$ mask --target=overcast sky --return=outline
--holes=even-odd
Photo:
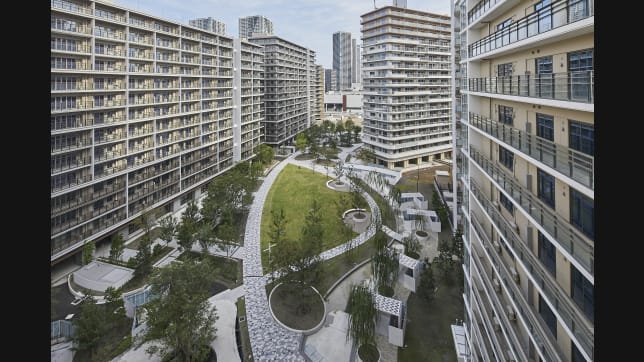
[[[151,15],[187,24],[191,18],[210,17],[225,22],[227,35],[238,37],[238,19],[245,16],[256,15],[263,15],[273,22],[275,35],[316,51],[316,63],[321,64],[326,68],[332,68],[332,34],[337,31],[348,31],[360,44],[360,15],[374,9],[374,0],[113,0],[116,5],[144,12]],[[411,9],[449,15],[450,9],[450,0],[407,0],[407,7]],[[391,0],[375,0],[376,6],[381,7],[393,4]]]

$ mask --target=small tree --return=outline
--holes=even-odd
[[[423,263],[423,269],[421,273],[420,282],[418,289],[418,296],[427,302],[431,301],[434,297],[435,293],[435,286],[432,265],[426,257]]]
[[[178,221],[173,215],[169,215],[159,220],[160,229],[160,233],[159,238],[166,242],[167,247],[171,241],[176,237]]]
[[[121,234],[119,233],[115,233],[112,237],[111,239],[110,256],[109,256],[111,260],[120,260],[123,254],[125,246],[124,245],[124,240]]]
[[[152,256],[151,245],[152,241],[150,235],[151,234],[147,232],[140,237],[138,251],[135,257],[137,264],[134,274],[138,276],[139,275],[146,275],[150,273],[152,269]]]
[[[464,257],[464,248],[462,236],[462,231],[459,227],[455,232],[453,237],[452,240],[452,254],[457,256],[460,261],[462,262]]]
[[[158,269],[151,280],[151,293],[159,297],[148,302],[144,307],[147,311],[147,324],[148,328],[143,341],[161,340],[162,346],[154,345],[145,350],[150,354],[160,353],[163,360],[184,361],[203,361],[210,351],[210,345],[216,336],[215,322],[218,318],[215,309],[208,301],[209,295],[208,291],[214,280],[215,272],[211,262],[203,261],[199,263],[189,260],[182,263],[173,263],[166,267]]]
[[[209,253],[208,249],[214,242],[214,237],[212,229],[210,225],[206,223],[203,223],[197,227],[196,237],[202,249],[202,252]]]
[[[262,164],[267,165],[271,164],[274,158],[275,153],[274,148],[266,144],[263,143],[258,146],[257,146],[255,150],[256,156],[256,160]]]
[[[194,225],[187,223],[181,222],[177,229],[177,238],[180,250],[184,251],[191,250],[195,240],[194,233]]]
[[[277,245],[281,245],[284,236],[286,232],[286,226],[288,222],[284,214],[284,211],[281,207],[279,210],[271,209],[271,215],[272,219],[270,227],[269,236],[269,248],[273,247],[270,244]],[[269,253],[268,262],[271,275],[275,268],[275,262],[270,252]]]
[[[377,317],[377,309],[374,297],[369,287],[361,284],[352,287],[347,304],[347,312],[349,315],[347,334],[347,339],[352,338],[358,346],[369,345],[375,345],[375,332]]]
[[[411,237],[407,237],[403,238],[402,242],[404,246],[404,254],[415,259],[419,259],[419,254],[422,248],[422,244],[415,238]]]
[[[356,126],[353,127],[354,138],[354,142],[358,142],[359,140],[359,135],[362,129],[361,127],[356,125]]]
[[[439,266],[444,276],[448,276],[455,266],[455,262],[452,257],[452,249],[449,244],[449,242],[445,240],[441,240],[439,243],[438,248],[439,253],[438,257]]]
[[[382,248],[376,252],[376,253],[372,258],[371,266],[377,289],[379,293],[389,297],[393,296],[393,288],[398,277],[399,267],[399,260],[398,255],[394,249],[390,248]]]
[[[304,151],[306,149],[308,141],[307,140],[306,134],[304,132],[297,134],[295,141],[296,145],[296,149],[300,151]]]
[[[82,249],[82,265],[86,265],[90,263],[93,259],[93,255],[95,250],[95,245],[93,241],[89,241],[84,244],[84,245]]]
[[[79,316],[71,321],[74,328],[74,334],[72,338],[74,342],[73,350],[78,352],[83,351],[87,351],[91,360],[94,360],[101,340],[103,336],[107,331],[109,327],[106,316],[105,310],[103,306],[97,305],[95,300],[90,296],[81,303]]]

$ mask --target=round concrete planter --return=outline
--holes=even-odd
[[[360,357],[358,352],[359,350],[359,346],[358,349],[356,351],[356,357],[357,361],[364,362]],[[377,360],[378,362],[381,361],[381,354],[377,347],[377,346],[374,345],[374,346],[378,352],[378,358]]]
[[[272,309],[271,304],[271,299],[275,290],[283,283],[280,283],[273,287],[269,295],[268,300],[268,304],[271,315],[274,320],[281,326],[286,329],[297,333],[301,333],[306,336],[313,334],[320,330],[324,324],[325,320],[326,320],[327,310],[326,302],[319,292],[315,287],[311,286],[310,287],[320,298],[323,304],[324,309],[323,313],[323,317],[319,323],[314,327],[310,329],[306,330],[301,330],[295,329],[286,325],[279,320],[275,315]]]
[[[430,236],[431,235],[427,232],[423,230],[416,230],[414,233],[415,236],[418,241],[423,242],[429,240]]]

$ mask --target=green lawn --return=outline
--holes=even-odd
[[[261,224],[261,250],[266,249],[268,245],[270,226],[272,222],[271,210],[283,208],[287,221],[285,237],[295,240],[299,240],[302,226],[313,199],[317,199],[321,206],[322,223],[325,231],[323,250],[326,250],[343,243],[350,239],[340,236],[343,225],[341,215],[335,205],[335,200],[339,200],[343,193],[331,190],[326,187],[326,176],[309,169],[293,165],[287,165],[277,177],[268,194],[264,206]],[[262,252],[262,265],[267,265],[268,257],[267,252]],[[358,234],[353,233],[351,239]],[[345,209],[352,208],[350,204]]]
[[[456,319],[463,319],[464,313],[464,304],[459,284],[456,280],[447,282],[442,279],[440,270],[434,265],[435,282],[438,289],[433,300],[428,303],[418,297],[415,293],[411,293],[407,301],[408,323],[406,327],[404,344],[406,348],[398,348],[398,361],[457,361],[450,325],[454,323]]]

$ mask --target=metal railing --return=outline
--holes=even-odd
[[[468,25],[472,23],[475,20],[482,16],[490,9],[503,0],[482,0],[473,7],[468,13]]]
[[[486,256],[494,265],[494,270],[499,277],[499,283],[502,282],[504,289],[511,300],[519,309],[514,311],[522,320],[533,341],[547,360],[550,361],[562,360],[558,356],[562,353],[557,348],[556,340],[547,333],[545,322],[539,318],[519,287],[512,279],[513,278],[502,259],[498,254],[486,232],[473,212],[470,216],[474,227],[474,232],[478,237],[485,249]],[[487,274],[481,273],[481,277],[485,279],[488,283],[487,288],[495,287],[489,283]]]
[[[547,5],[527,16],[522,18],[506,27],[491,34],[479,40],[468,46],[468,54],[470,58],[475,57],[527,38],[535,36],[589,17],[594,15],[593,0],[561,0]]]
[[[522,209],[534,218],[551,236],[585,268],[588,273],[594,276],[594,245],[589,244],[573,226],[550,208],[546,206],[529,190],[518,183],[514,177],[508,175],[496,164],[475,149],[474,147],[470,146],[470,157],[513,198],[516,203],[520,205]]]
[[[539,290],[559,316],[558,320],[564,323],[573,334],[586,352],[592,359],[594,346],[594,330],[588,325],[592,323],[566,293],[534,255],[527,245],[519,236],[515,227],[510,225],[481,189],[473,178],[470,178],[470,188],[472,193],[486,211],[504,239],[511,248],[516,261],[522,264],[523,268],[529,273]]]
[[[524,75],[501,77],[494,77],[468,78],[468,90],[472,92],[479,92],[508,95],[577,102],[584,103],[594,103],[594,71],[591,70],[587,71],[578,71],[559,73],[554,73],[535,75]]]
[[[572,149],[563,145],[555,143],[528,133],[519,130],[511,126],[500,123],[474,113],[470,112],[468,122],[476,128],[497,139],[506,143],[519,150],[524,154],[556,170],[566,176],[593,190],[594,190],[594,157]]]
[[[52,322],[51,323],[51,339],[65,338],[69,338],[73,337],[74,333],[74,329],[73,325],[70,321],[64,320],[57,320]]]

